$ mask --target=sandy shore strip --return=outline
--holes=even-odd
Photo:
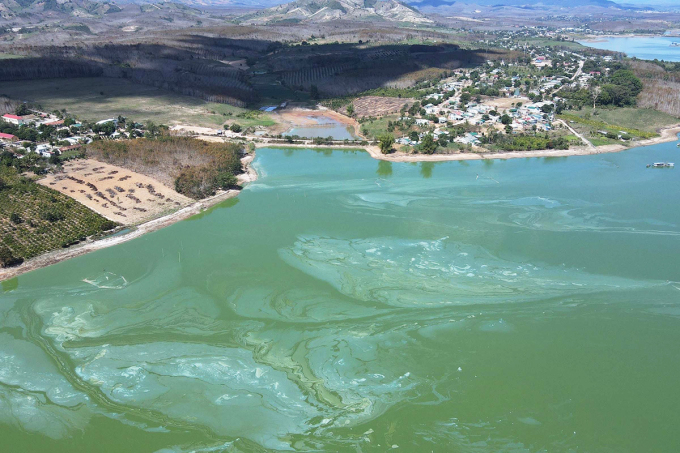
[[[213,196],[196,202],[170,214],[140,224],[126,234],[113,235],[99,240],[85,242],[67,249],[53,251],[28,260],[19,266],[7,268],[0,268],[0,281],[4,281],[34,270],[52,265],[68,259],[113,246],[135,239],[143,235],[163,228],[196,215],[213,206],[238,195],[241,190],[230,190],[221,192]],[[246,184],[257,179],[257,173],[250,165],[255,156],[251,154],[242,159],[246,171],[238,177],[239,184]]]

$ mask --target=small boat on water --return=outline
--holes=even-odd
[[[672,47],[680,47],[680,42],[673,42],[669,45]]]
[[[650,165],[647,165],[647,168],[674,168],[674,163],[668,162],[657,162]]]

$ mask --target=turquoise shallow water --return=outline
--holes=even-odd
[[[336,140],[353,140],[358,139],[351,133],[351,127],[346,126],[330,118],[322,117],[310,117],[310,119],[316,121],[317,125],[304,127],[299,127],[293,128],[284,134],[286,136],[292,136],[296,135],[300,137],[315,138],[326,138],[330,137]]]
[[[651,60],[657,59],[674,62],[675,61],[680,61],[680,46],[672,47],[671,43],[676,42],[680,42],[680,37],[610,37],[594,42],[581,41],[580,44],[594,48],[626,53],[630,57],[637,57],[638,59]]]
[[[0,298],[0,435],[6,451],[97,452],[258,451],[537,451],[677,451],[680,395],[678,388],[680,321],[680,172],[644,168],[650,161],[675,161],[680,151],[671,143],[614,154],[582,157],[418,164],[377,162],[363,152],[260,149],[254,164],[262,177],[239,196],[196,217],[138,239],[3,282]]]

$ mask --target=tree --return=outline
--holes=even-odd
[[[420,141],[419,140],[419,135],[417,131],[411,131],[409,134],[409,139],[414,142]]]
[[[355,110],[354,111],[354,106],[351,102],[347,107],[346,109],[347,115],[351,117],[354,116]]]
[[[242,130],[242,126],[237,123],[233,123],[229,128],[232,132],[237,133],[241,132]]]
[[[31,113],[28,107],[25,103],[21,103],[16,107],[15,112],[16,115],[21,116],[29,115]]]
[[[615,85],[619,86],[624,87],[629,90],[632,97],[636,97],[643,89],[643,85],[640,79],[630,70],[621,69],[613,73],[611,78],[611,82]]]
[[[102,124],[96,124],[92,127],[92,131],[96,133],[102,133],[108,136],[112,134],[116,131],[116,127],[114,121],[110,121]]]
[[[460,97],[460,101],[462,104],[466,104],[470,102],[471,98],[471,97],[470,93],[465,92],[467,93],[462,93]]]
[[[23,258],[19,258],[14,256],[11,250],[4,246],[0,246],[0,267],[6,267],[15,266],[20,264],[24,261]]]
[[[380,149],[383,154],[387,154],[391,152],[392,151],[392,147],[395,141],[394,137],[390,134],[383,134],[378,138],[379,144]]]
[[[592,88],[591,86],[590,94],[593,101],[593,109],[597,108],[596,107],[596,103],[602,92],[602,88],[599,86],[593,86]]]
[[[512,122],[512,118],[506,114],[504,114],[501,118],[501,123],[505,125],[510,125]]]
[[[422,153],[427,154],[433,154],[437,147],[437,142],[435,142],[433,136],[427,133],[422,139],[419,146]]]

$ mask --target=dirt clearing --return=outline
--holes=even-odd
[[[195,201],[178,193],[154,179],[128,170],[124,168],[102,163],[92,159],[83,159],[64,163],[64,173],[50,174],[37,182],[58,191],[72,198],[108,219],[127,225],[137,224],[189,205]]]
[[[406,99],[390,97],[366,96],[367,97],[358,98],[353,102],[356,116],[361,117],[371,116],[378,117],[399,112],[404,105],[411,105],[415,101],[412,99]]]

